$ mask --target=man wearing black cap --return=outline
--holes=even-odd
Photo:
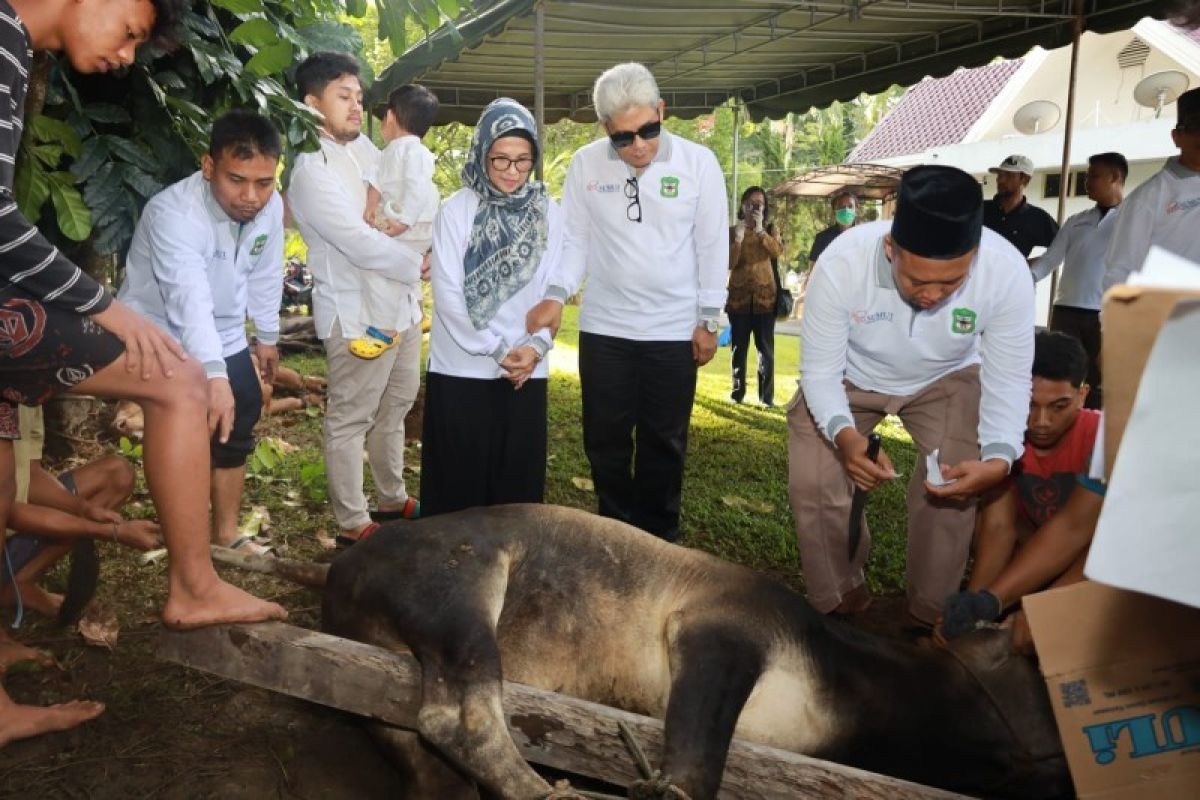
[[[1033,161],[1026,156],[1015,154],[1007,157],[996,167],[990,168],[989,172],[996,175],[997,195],[984,203],[983,224],[1003,236],[1027,258],[1035,246],[1049,247],[1058,231],[1058,225],[1048,213],[1039,207],[1029,204],[1024,194],[1034,172]]]
[[[862,572],[870,541],[867,535],[852,560],[847,558],[847,529],[853,488],[867,491],[896,476],[884,451],[876,463],[868,459],[866,435],[886,414],[898,414],[921,452],[908,491],[908,590],[910,614],[927,625],[936,619],[945,598],[959,588],[972,536],[977,495],[1001,481],[1021,452],[1030,395],[1034,323],[1033,287],[1025,261],[997,233],[982,229],[983,201],[980,186],[970,175],[952,167],[928,166],[911,169],[902,179],[894,219],[854,227],[830,245],[810,283],[801,334],[803,350],[801,389],[789,405],[789,489],[809,600],[821,612],[855,613],[870,603]],[[926,480],[926,456],[936,451],[942,474]]]
[[[1171,133],[1173,141],[1180,151],[1179,155],[1169,158],[1161,170],[1135,189],[1122,205],[1105,259],[1104,289],[1125,282],[1131,273],[1141,270],[1150,247],[1155,245],[1200,264],[1200,87],[1181,94],[1177,101],[1178,121]]]

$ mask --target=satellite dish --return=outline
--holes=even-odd
[[[1038,100],[1027,103],[1019,108],[1013,115],[1013,127],[1023,134],[1036,134],[1050,130],[1057,124],[1061,116],[1060,107],[1052,101]]]
[[[1167,70],[1154,73],[1141,80],[1134,89],[1134,100],[1141,106],[1155,109],[1155,118],[1159,117],[1164,106],[1175,101],[1189,86],[1189,78],[1185,73],[1175,70]]]

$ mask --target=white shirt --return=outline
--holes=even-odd
[[[1161,170],[1135,189],[1124,201],[1105,260],[1107,269],[1104,279],[1104,289],[1124,282],[1132,272],[1140,271],[1151,245],[1156,245],[1195,262],[1200,262],[1200,173],[1183,166],[1177,157],[1170,157]]]
[[[802,324],[802,388],[808,406],[821,430],[831,441],[840,430],[854,423],[842,379],[860,388],[893,396],[913,395],[945,375],[980,363],[982,392],[978,430],[983,459],[1002,458],[1012,465],[1022,452],[1031,391],[1034,326],[1034,291],[1027,264],[1019,252],[1001,236],[986,228],[966,282],[940,304],[926,311],[913,308],[898,294],[892,266],[884,254],[883,239],[892,224],[885,220],[856,226],[843,233],[825,251],[810,280]]]
[[[564,185],[562,201],[567,227],[563,261],[547,295],[565,301],[587,279],[579,321],[580,331],[643,341],[689,341],[701,317],[716,319],[725,301],[728,266],[728,206],[724,179],[715,155],[707,148],[663,131],[655,160],[636,178],[642,223],[628,219],[627,181],[637,173],[620,159],[606,137],[581,148],[572,159]]]
[[[384,213],[410,228],[418,223],[432,223],[438,210],[439,196],[433,181],[435,158],[416,135],[404,135],[388,143],[382,152],[376,172],[370,181],[381,193]]]
[[[253,220],[242,225],[222,211],[200,171],[156,194],[148,203],[136,227],[126,262],[126,275],[117,297],[136,311],[152,319],[179,339],[185,350],[203,364],[208,378],[227,377],[225,358],[248,347],[244,321],[253,320],[260,343],[275,344],[279,331],[279,309],[282,291],[284,238],[282,201],[277,192]]]
[[[415,325],[422,316],[419,285],[421,256],[404,243],[369,226],[363,219],[366,202],[366,180],[374,174],[379,152],[366,136],[361,136],[344,146],[322,135],[320,150],[297,156],[287,196],[294,220],[308,246],[308,266],[314,278],[313,311],[317,335],[322,339],[329,337],[335,321],[340,323],[342,337],[349,338],[363,336],[366,324],[362,320],[362,292],[359,270],[376,271],[391,279],[411,286],[401,318]]]
[[[506,374],[498,362],[525,339],[525,320],[527,312],[544,297],[552,273],[560,261],[564,239],[564,219],[558,204],[549,198],[547,216],[548,232],[546,248],[533,279],[500,307],[484,329],[477,330],[469,318],[465,302],[463,262],[479,200],[473,190],[464,188],[452,195],[442,206],[435,220],[431,276],[434,301],[429,347],[429,371],[452,376],[485,379],[501,378]],[[533,377],[544,378],[548,375],[548,360],[543,358],[534,369]],[[553,343],[548,328],[535,334],[547,351]]]
[[[1121,207],[1117,206],[1102,214],[1098,206],[1073,215],[1066,220],[1050,246],[1031,269],[1036,281],[1040,281],[1065,262],[1054,300],[1055,305],[1084,309],[1099,310],[1104,289],[1105,255],[1111,241]]]

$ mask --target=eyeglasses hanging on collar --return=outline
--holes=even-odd
[[[634,177],[626,178],[624,190],[625,197],[629,199],[630,201],[627,207],[627,219],[634,222],[642,223],[642,211],[640,202],[638,178]]]

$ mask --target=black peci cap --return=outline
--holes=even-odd
[[[950,166],[929,165],[915,167],[907,171],[901,179],[891,233],[896,244],[905,250],[921,257],[943,260],[957,258],[976,248],[980,242],[983,214],[983,198],[980,183],[968,173]]]

